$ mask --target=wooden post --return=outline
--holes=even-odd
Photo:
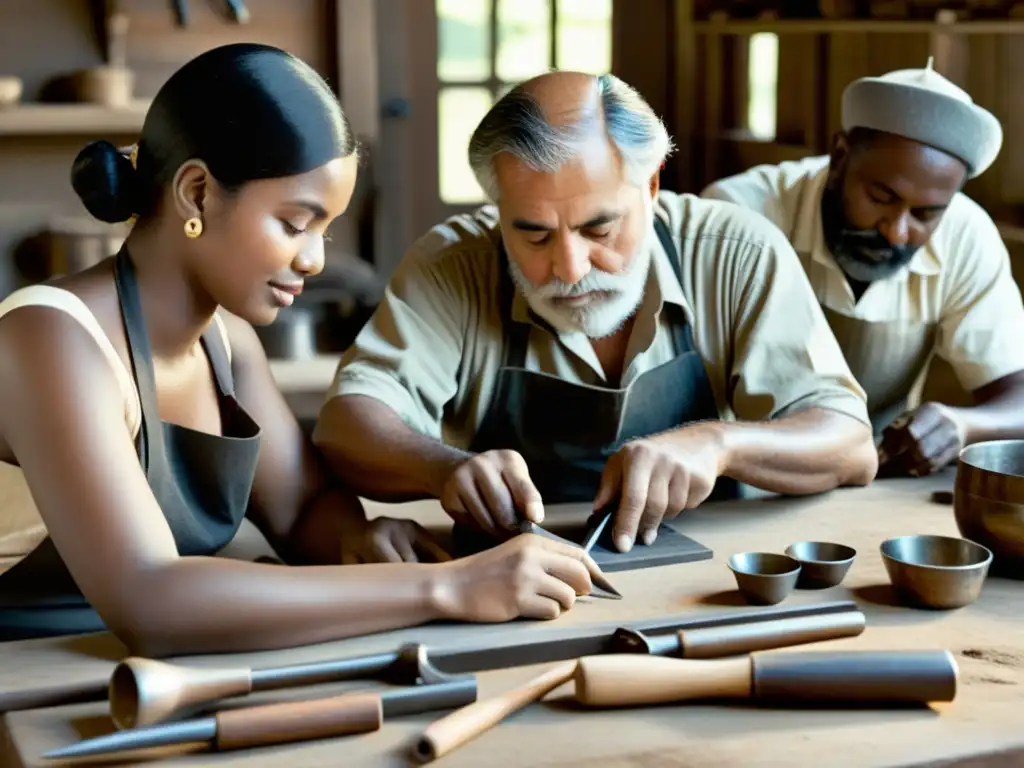
[[[698,110],[696,81],[697,75],[696,37],[694,29],[694,0],[676,0],[675,8],[676,38],[676,79],[675,109],[676,145],[675,162],[677,169],[678,192],[698,192],[699,188],[694,167],[695,114]]]

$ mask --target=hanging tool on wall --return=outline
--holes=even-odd
[[[244,24],[248,22],[250,17],[249,12],[243,0],[225,0],[235,22],[240,24]]]
[[[242,24],[248,23],[250,19],[250,14],[244,0],[224,0],[231,18],[235,23]],[[189,25],[189,15],[188,0],[173,0],[173,6],[178,26],[185,27]]]
[[[173,0],[173,6],[175,13],[177,24],[182,27],[188,26],[188,9],[187,0]]]

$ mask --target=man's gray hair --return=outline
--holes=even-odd
[[[583,146],[603,120],[605,131],[622,158],[628,180],[636,186],[646,185],[672,151],[673,145],[664,124],[634,88],[611,74],[596,77],[600,98],[600,109],[586,110],[574,124],[554,127],[545,118],[543,111],[534,97],[517,86],[495,104],[476,128],[469,143],[469,162],[479,184],[489,198],[497,203],[498,193],[493,160],[500,152],[508,152],[536,171],[553,172],[578,156]]]

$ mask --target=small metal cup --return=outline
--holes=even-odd
[[[789,556],[775,553],[761,552],[734,553],[729,559],[728,566],[735,576],[738,588],[749,603],[759,605],[770,605],[780,603],[789,595],[796,585],[801,569],[800,562]]]
[[[919,535],[893,538],[882,542],[880,549],[883,561],[895,592],[906,603],[919,607],[939,609],[955,609],[971,603],[979,596],[993,559],[993,553],[984,546],[965,539],[934,535]]]
[[[801,570],[796,586],[800,589],[824,589],[840,584],[854,561],[857,551],[848,546],[837,543],[806,541],[792,544],[785,550],[785,554],[800,562]]]

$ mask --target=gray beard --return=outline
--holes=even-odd
[[[904,258],[873,261],[851,254],[840,248],[832,254],[837,264],[848,277],[859,282],[868,283],[889,278],[901,271],[910,262],[914,254],[910,253]]]
[[[577,284],[568,284],[556,278],[541,286],[533,286],[526,278],[513,258],[508,259],[510,275],[532,310],[559,332],[582,332],[590,339],[599,339],[614,335],[636,313],[643,299],[652,258],[653,226],[625,271],[613,274],[593,269]],[[591,291],[607,291],[611,296],[593,307],[562,308],[551,305],[550,298],[583,294]]]

